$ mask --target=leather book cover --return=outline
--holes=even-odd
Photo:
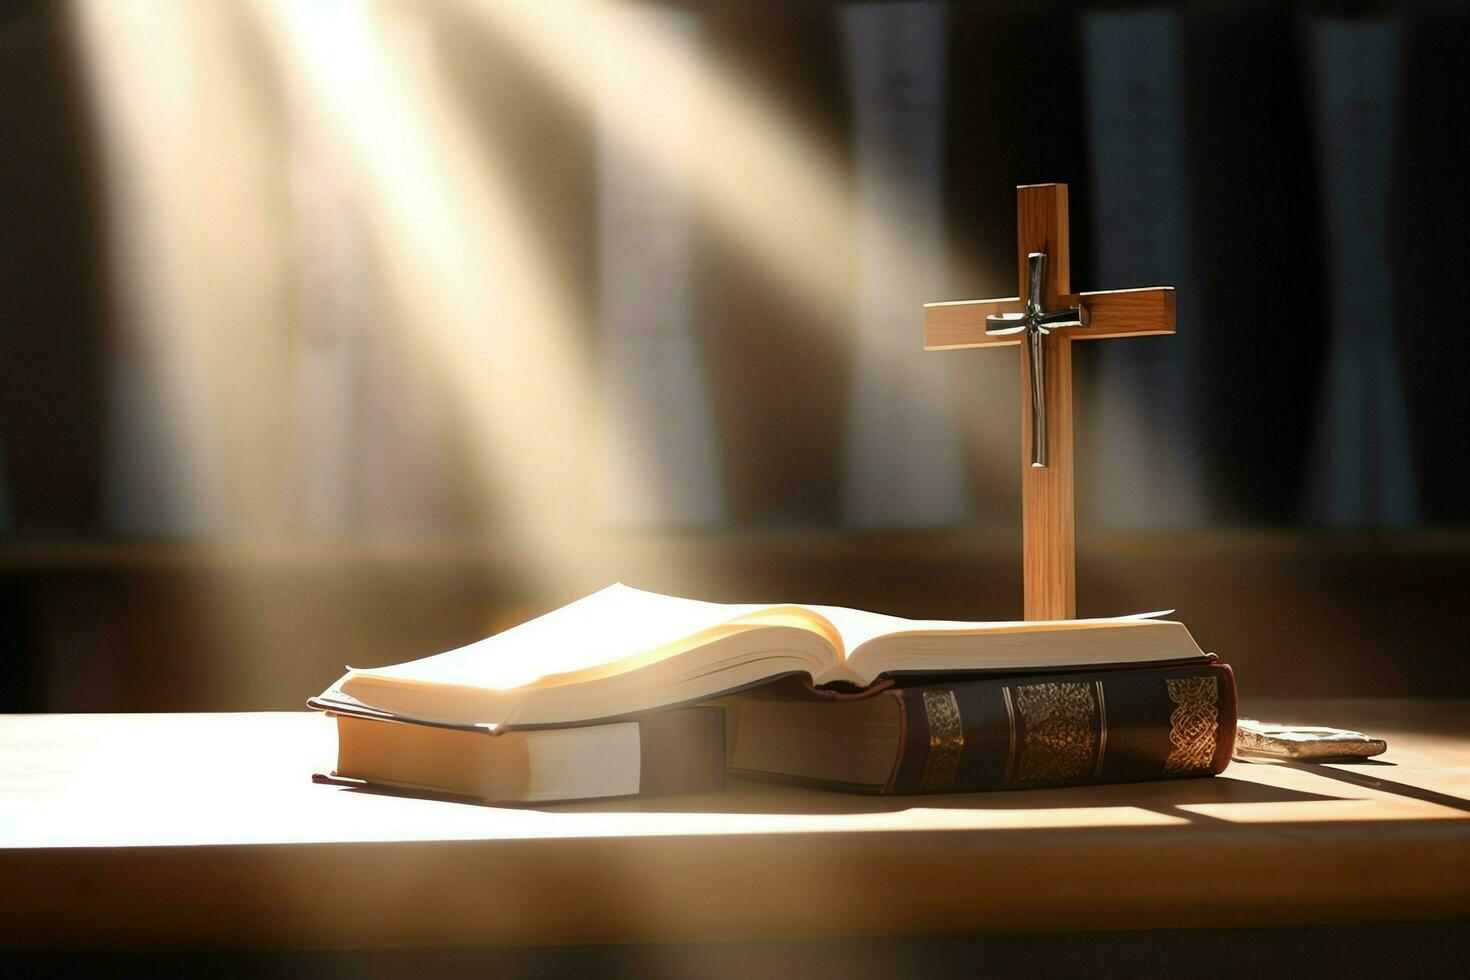
[[[981,678],[921,679],[883,692],[900,702],[903,736],[897,765],[883,792],[897,794],[964,791],[1136,781],[1210,775],[1223,771],[1230,760],[1237,718],[1237,693],[1232,671],[1226,664],[1211,662],[1194,665],[1042,675]]]

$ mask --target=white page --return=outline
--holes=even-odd
[[[841,607],[809,605],[803,607],[819,614],[829,620],[841,635],[846,653],[850,655],[867,642],[890,634],[922,631],[940,633],[969,632],[980,630],[999,631],[1020,628],[1031,630],[1054,626],[1110,623],[1155,620],[1174,611],[1167,610],[1092,619],[1048,621],[988,621],[912,620],[900,617]]]
[[[525,685],[547,676],[606,665],[673,643],[750,614],[795,603],[720,604],[644,591],[618,583],[506,631],[446,653],[401,664],[356,672],[373,677],[417,681],[504,690]],[[842,607],[802,604],[798,606],[825,618],[837,629],[849,654],[871,639],[894,632],[928,631],[945,632],[1045,627],[1047,623],[912,620]],[[1154,619],[1168,612],[1153,612],[1120,617],[1057,622],[1053,625],[1120,622]]]
[[[616,584],[510,630],[435,657],[365,672],[375,676],[483,687],[500,690],[526,685],[544,676],[610,664],[698,633],[765,606],[726,605],[657,594]]]
[[[639,725],[632,722],[586,728],[571,728],[538,732],[526,740],[527,756],[526,770],[530,775],[530,785],[526,794],[527,801],[552,801],[580,798],[610,797],[638,793],[641,777],[641,734]]]

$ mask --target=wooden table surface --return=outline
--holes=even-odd
[[[310,774],[332,768],[336,733],[329,719],[310,713],[0,716],[0,943],[45,947],[141,947],[304,948],[584,943],[1329,923],[1470,918],[1470,703],[1448,701],[1320,701],[1248,703],[1247,713],[1269,720],[1357,727],[1390,740],[1389,753],[1374,762],[1334,765],[1235,762],[1220,778],[1120,786],[884,799],[738,781],[720,794],[509,809],[388,796],[312,784]]]

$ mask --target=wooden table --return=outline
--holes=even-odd
[[[312,784],[310,774],[332,766],[335,735],[330,720],[308,713],[4,716],[0,730],[0,943],[55,948],[143,947],[302,948],[560,944],[1044,930],[1064,931],[1456,919],[1470,915],[1470,709],[1463,701],[1256,702],[1249,711],[1274,720],[1356,726],[1389,739],[1382,761],[1354,765],[1234,764],[1221,778],[1124,786],[894,799],[869,798],[742,782],[713,795],[505,809],[379,795]]]

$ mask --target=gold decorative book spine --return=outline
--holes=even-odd
[[[1087,772],[1091,766],[1094,745],[1093,722],[1095,703],[1091,687],[1085,683],[1039,683],[1016,687],[1016,698],[1024,723],[1025,734],[1018,776],[1018,782],[1070,780]]]
[[[1177,706],[1171,714],[1169,739],[1173,749],[1166,760],[1164,770],[1165,774],[1204,773],[1210,771],[1216,751],[1219,725],[1217,678],[1207,677],[1171,678],[1166,680],[1168,695]]]
[[[930,793],[1141,780],[1203,775],[1222,770],[1229,757],[1220,751],[1223,738],[1233,737],[1236,710],[1233,678],[1227,666],[1214,663],[1131,668],[1046,676],[949,679],[948,683],[894,689],[890,694],[903,700],[906,732],[901,756],[887,792]]]
[[[923,691],[923,702],[929,733],[929,749],[920,788],[922,792],[936,792],[950,788],[954,782],[964,744],[964,729],[958,703],[953,690]]]

